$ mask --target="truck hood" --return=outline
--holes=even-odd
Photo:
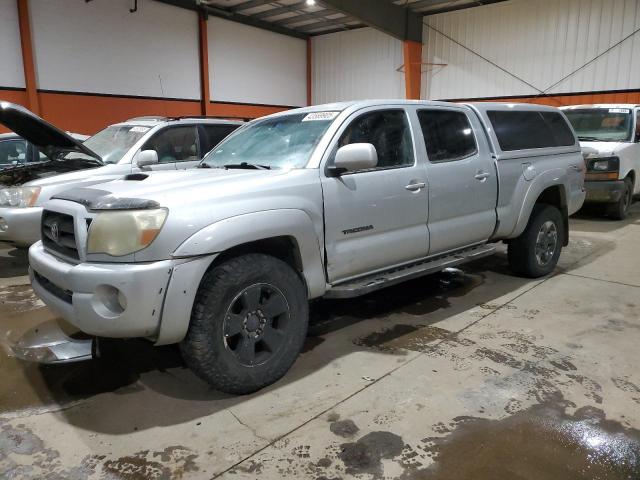
[[[65,153],[73,152],[90,156],[94,160],[84,160],[85,163],[92,162],[94,166],[103,164],[101,157],[68,134],[47,122],[23,107],[9,102],[0,102],[0,123],[34,145],[43,153],[52,160],[58,160]]]
[[[584,157],[604,157],[616,155],[621,150],[625,148],[628,144],[627,142],[604,142],[582,141],[580,143]]]
[[[242,191],[255,192],[262,187],[267,188],[288,172],[288,170],[192,169],[181,171],[162,171],[131,175],[93,187],[78,189],[71,189],[55,196],[53,198],[69,200],[84,204],[89,208],[99,208],[115,200],[145,200],[164,207],[180,206],[196,204],[229,195],[239,195]],[[130,205],[140,204],[134,202]]]

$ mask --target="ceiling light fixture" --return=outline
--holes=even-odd
[[[306,0],[306,5],[309,6],[314,6],[316,3],[316,1],[314,0]]]

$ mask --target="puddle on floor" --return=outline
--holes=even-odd
[[[603,411],[593,407],[583,407],[570,414],[566,413],[566,402],[556,401],[534,406],[501,420],[493,420],[471,417],[460,417],[450,424],[450,432],[447,436],[426,438],[422,442],[420,449],[436,461],[426,469],[408,465],[404,478],[416,478],[470,480],[516,479],[521,480],[623,480],[640,479],[640,431],[606,419]]]

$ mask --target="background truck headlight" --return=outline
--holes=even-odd
[[[169,210],[165,208],[148,210],[120,211],[101,212],[93,220],[88,232],[87,253],[92,254],[103,253],[113,256],[121,256],[137,252],[145,248],[155,240],[165,222]]]
[[[591,158],[587,159],[587,171],[585,181],[618,180],[620,162],[619,157],[612,156],[610,157]]]
[[[40,193],[40,187],[12,187],[10,188],[6,188],[0,189],[0,207],[9,207],[18,208],[33,207]]]

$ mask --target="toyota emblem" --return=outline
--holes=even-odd
[[[59,227],[57,222],[53,222],[50,227],[50,231],[51,235],[52,238],[55,243],[58,243],[59,239]]]

